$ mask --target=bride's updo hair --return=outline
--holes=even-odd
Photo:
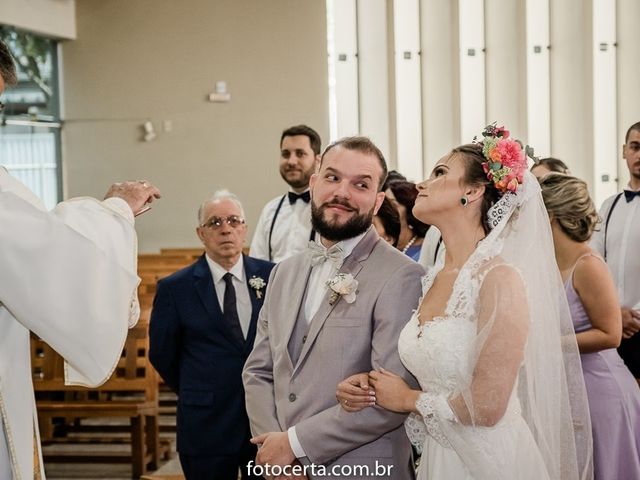
[[[453,149],[451,154],[456,154],[464,161],[465,175],[463,180],[467,185],[474,186],[485,185],[485,190],[481,206],[481,215],[482,223],[485,233],[488,234],[490,230],[488,219],[488,211],[500,198],[502,194],[496,187],[494,183],[488,179],[482,164],[487,161],[483,153],[482,144],[465,144]]]
[[[544,203],[549,214],[553,215],[563,231],[568,237],[577,242],[584,242],[590,239],[600,220],[599,216],[592,200],[589,195],[586,183],[576,177],[555,173],[551,173],[542,178],[540,182]]]

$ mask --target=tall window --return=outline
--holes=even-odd
[[[5,90],[2,100],[6,105],[0,121],[0,164],[6,167],[12,175],[19,179],[35,192],[43,201],[48,208],[52,208],[59,200],[61,196],[60,165],[60,118],[57,55],[57,41],[8,27],[0,26],[0,37],[9,47],[17,63],[18,81],[16,85]]]

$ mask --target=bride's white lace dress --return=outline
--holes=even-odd
[[[498,278],[513,267],[495,261],[474,263],[473,257],[459,274],[447,306],[445,316],[437,317],[421,326],[415,313],[401,333],[399,340],[399,353],[405,366],[419,381],[423,393],[417,403],[421,415],[412,414],[406,422],[407,432],[411,440],[423,452],[416,478],[424,480],[460,480],[473,479],[492,480],[496,478],[544,480],[549,478],[544,462],[527,424],[522,416],[515,385],[512,390],[506,412],[494,426],[472,426],[460,424],[447,401],[450,396],[460,392],[462,386],[470,384],[478,361],[477,348],[478,332],[479,296],[483,282],[489,272],[497,267],[494,277]],[[423,294],[427,294],[438,271],[433,269],[423,280]],[[465,397],[470,412],[473,408],[474,399]],[[473,391],[469,389],[468,397],[473,397]]]

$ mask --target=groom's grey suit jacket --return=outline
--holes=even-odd
[[[292,425],[307,456],[303,463],[350,465],[374,465],[377,459],[379,464],[393,465],[390,479],[413,479],[413,470],[410,464],[410,446],[404,430],[405,415],[393,413],[376,406],[354,413],[345,412],[337,402],[335,396],[337,384],[348,376],[380,367],[399,374],[415,387],[417,381],[404,369],[398,354],[398,336],[417,305],[421,291],[420,277],[425,273],[422,267],[380,238],[371,227],[344,262],[340,272],[352,274],[359,282],[355,302],[350,304],[341,298],[331,306],[329,289],[308,327],[304,317],[304,301],[312,265],[305,251],[283,261],[272,270],[266,297],[259,316],[255,347],[246,363],[243,374],[247,410],[254,435],[272,431],[286,431]]]

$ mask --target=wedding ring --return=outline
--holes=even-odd
[[[349,404],[348,400],[345,400],[344,403],[345,406],[349,406]]]

